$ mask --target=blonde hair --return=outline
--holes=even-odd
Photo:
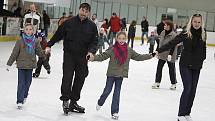
[[[191,16],[187,25],[186,30],[187,32],[186,33],[190,39],[191,38],[192,38],[191,28],[193,19],[195,17],[200,17],[201,19],[201,24],[202,34],[201,32],[202,40],[205,41],[206,41],[206,34],[204,29],[204,25],[203,16],[202,18],[201,14],[195,14]]]
[[[31,26],[34,31],[34,26],[30,23],[26,23],[24,26],[25,29],[27,26]]]

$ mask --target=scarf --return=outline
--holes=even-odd
[[[34,53],[35,55],[35,42],[36,40],[34,35],[29,36],[23,33],[22,36],[23,40],[25,44],[26,47],[27,45],[26,50],[28,53],[33,55]]]
[[[117,42],[113,45],[113,49],[115,57],[114,57],[118,62],[120,65],[124,64],[126,60],[128,55],[127,44],[125,43],[122,45],[121,45]]]

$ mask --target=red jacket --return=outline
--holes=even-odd
[[[121,27],[120,22],[120,18],[116,16],[117,17],[111,17],[110,20],[110,31],[113,32],[119,32]]]

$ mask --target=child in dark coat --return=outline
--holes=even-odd
[[[50,67],[49,60],[50,54],[47,54],[46,57],[46,59],[44,59],[40,57],[39,58],[37,64],[37,68],[36,69],[34,74],[33,72],[33,77],[37,78],[38,77],[39,77],[41,71],[42,65],[43,65],[45,69],[46,69],[48,74],[50,74]],[[46,37],[44,33],[38,33],[37,37],[38,35],[38,38],[39,42],[40,40],[40,44],[42,48],[43,52],[45,52],[45,48],[47,47],[47,42]]]
[[[100,28],[98,40],[98,43],[99,53],[102,53],[102,49],[105,49],[105,43],[103,42],[107,42],[109,46],[110,44],[105,33],[105,29],[104,28]]]
[[[148,39],[148,43],[150,44],[149,49],[149,53],[153,53],[154,52],[154,48],[155,42],[158,38],[157,34],[156,36],[155,33],[156,32],[152,31],[150,37]]]

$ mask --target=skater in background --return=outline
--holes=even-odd
[[[141,45],[145,44],[144,43],[144,35],[146,35],[146,39],[148,40],[148,32],[149,28],[148,30],[149,26],[148,22],[145,16],[143,16],[143,20],[141,22],[141,26],[142,34],[141,38],[142,42]]]
[[[176,83],[177,83],[176,79],[175,64],[177,52],[177,47],[174,47],[170,49],[158,54],[158,56],[157,56],[159,60],[158,61],[156,73],[155,83],[152,85],[152,89],[158,89],[160,86],[161,81],[162,77],[162,70],[165,63],[167,62],[169,69],[169,73],[171,84],[170,90],[175,90],[176,88]],[[167,43],[171,41],[175,38],[176,34],[173,30],[173,25],[172,21],[168,20],[165,23],[164,27],[164,31],[161,32],[160,37],[159,48],[166,44]]]
[[[157,42],[158,36],[154,33],[156,32],[152,31],[150,37],[148,38],[149,48],[149,53],[153,53],[154,51],[154,47],[156,40]]]
[[[45,56],[42,51],[42,49],[39,42],[34,35],[33,30],[34,32],[33,28],[34,28],[32,24],[26,24],[24,27],[24,33],[22,33],[22,38],[16,42],[10,57],[7,63],[8,67],[7,68],[8,72],[10,67],[16,60],[16,62],[18,70],[18,77],[17,96],[17,101],[16,101],[18,110],[19,109],[21,109],[27,98],[29,89],[32,81],[32,74],[33,68],[36,68],[36,55],[45,58]]]
[[[64,49],[63,58],[63,75],[61,87],[61,93],[60,100],[63,101],[63,109],[65,114],[67,115],[69,111],[83,113],[85,112],[85,108],[79,105],[78,104],[77,102],[80,98],[81,91],[88,73],[88,67],[87,63],[88,63],[87,57],[88,57],[92,58],[93,54],[95,54],[97,50],[98,36],[97,28],[95,24],[88,17],[90,14],[91,6],[87,3],[82,3],[79,7],[79,14],[70,19],[66,21],[60,26],[59,26],[57,30],[53,36],[48,43],[48,47],[46,47],[46,53],[50,53],[51,49],[51,48],[55,43],[61,41],[59,40],[64,39],[63,44],[63,51]]]
[[[120,31],[121,26],[120,21],[120,19],[115,12],[113,12],[109,22],[110,29],[109,34],[109,39],[108,37],[111,46],[112,44],[113,46],[113,41],[116,36],[116,33]]]
[[[104,29],[105,28],[100,28],[98,39],[98,45],[99,53],[101,54],[102,53],[102,49],[105,49],[105,41],[109,46],[110,44],[108,40]]]
[[[33,77],[37,78],[38,77],[39,77],[41,70],[42,66],[44,66],[44,67],[47,71],[47,72],[49,75],[51,71],[50,70],[49,57],[50,59],[50,53],[48,54],[46,54],[46,59],[44,59],[41,57],[40,56],[37,63],[37,67],[36,69],[34,74],[33,72]],[[47,46],[47,42],[46,37],[44,33],[40,32],[39,34],[38,32],[38,39],[42,48],[43,52],[44,53],[45,53],[45,49]]]
[[[180,73],[184,88],[180,99],[180,102],[178,114],[178,121],[192,121],[191,116],[190,117],[191,110],[195,96],[198,82],[200,73],[203,63],[203,62],[206,58],[206,33],[204,29],[204,23],[203,18],[201,14],[194,14],[190,19],[187,25],[187,31],[180,34],[173,40],[158,49],[156,53],[160,53],[169,49],[177,45],[178,43],[183,42],[184,49],[183,50],[180,59],[179,65]]]
[[[127,44],[129,45],[130,39],[131,41],[131,48],[133,48],[133,45],[136,31],[136,22],[137,21],[133,20],[130,25],[129,27],[128,36],[128,40]]]
[[[137,53],[131,48],[126,44],[126,33],[124,32],[119,32],[116,36],[116,41],[114,45],[103,53],[98,55],[96,55],[92,58],[88,59],[91,61],[103,61],[109,58],[110,58],[109,65],[108,65],[106,85],[103,92],[98,101],[96,106],[96,110],[99,110],[103,104],[104,104],[106,99],[110,93],[114,84],[115,84],[113,96],[112,101],[111,110],[111,114],[113,119],[118,119],[119,115],[118,116],[119,110],[120,94],[121,86],[123,79],[128,77],[128,71],[130,58],[131,59],[138,61],[143,61],[149,59],[150,59],[153,57],[149,54],[144,54],[142,55]]]

